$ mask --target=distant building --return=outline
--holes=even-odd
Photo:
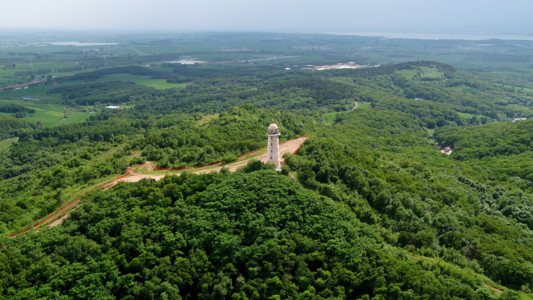
[[[422,98],[414,98],[414,100],[425,100]]]
[[[360,65],[354,62],[349,62],[347,63],[340,63],[333,65],[315,66],[314,65],[313,70],[323,70],[342,69],[354,69],[363,68],[374,67],[378,67],[381,65]]]
[[[105,108],[110,109],[119,109],[122,107],[118,106],[105,106]]]
[[[453,151],[454,150],[450,147],[447,147],[440,149],[440,152],[445,154],[450,155]]]
[[[244,48],[228,48],[224,49],[218,49],[218,51],[225,52],[244,52],[253,51],[252,49]]]
[[[521,121],[527,120],[527,118],[514,118],[512,121],[512,122]]]

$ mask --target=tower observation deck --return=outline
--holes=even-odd
[[[278,126],[274,123],[269,125],[268,129],[266,134],[268,139],[267,152],[267,163],[271,163],[275,165],[277,170],[281,168],[280,158],[279,139],[280,134]]]

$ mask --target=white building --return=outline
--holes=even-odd
[[[277,170],[281,168],[280,156],[279,141],[279,135],[280,137],[279,129],[277,125],[273,123],[269,126],[266,134],[268,138],[267,153],[267,163],[271,163],[275,165]]]

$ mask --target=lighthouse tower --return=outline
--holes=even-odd
[[[279,129],[277,125],[273,123],[269,125],[268,130],[266,134],[268,138],[267,153],[267,163],[271,163],[275,165],[277,170],[281,168],[280,158],[279,141],[279,135],[280,137]]]

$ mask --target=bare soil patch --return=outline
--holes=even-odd
[[[503,293],[504,292],[496,288],[490,286],[486,284],[485,285],[485,286],[500,294],[501,294]]]
[[[282,156],[286,153],[295,153],[307,138],[306,137],[302,137],[297,139],[291,140],[280,144],[280,155]],[[130,176],[125,177],[113,182],[108,188],[115,185],[119,182],[137,182],[143,179],[153,179],[158,181],[166,175],[145,175],[135,174],[132,169]],[[213,172],[218,172],[224,167],[228,169],[232,172],[234,172],[239,168],[246,165],[249,161],[247,160],[242,161],[227,165],[226,166],[195,171],[191,172],[194,174],[205,174]],[[266,163],[267,159],[267,154],[260,155],[259,156],[256,151],[249,154],[240,157],[248,157],[255,156],[256,159],[258,159],[264,163]],[[153,167],[155,167],[155,163],[147,162],[145,164],[147,168],[151,165],[153,171]],[[141,167],[145,167],[142,164]],[[284,160],[281,161],[284,163]]]

